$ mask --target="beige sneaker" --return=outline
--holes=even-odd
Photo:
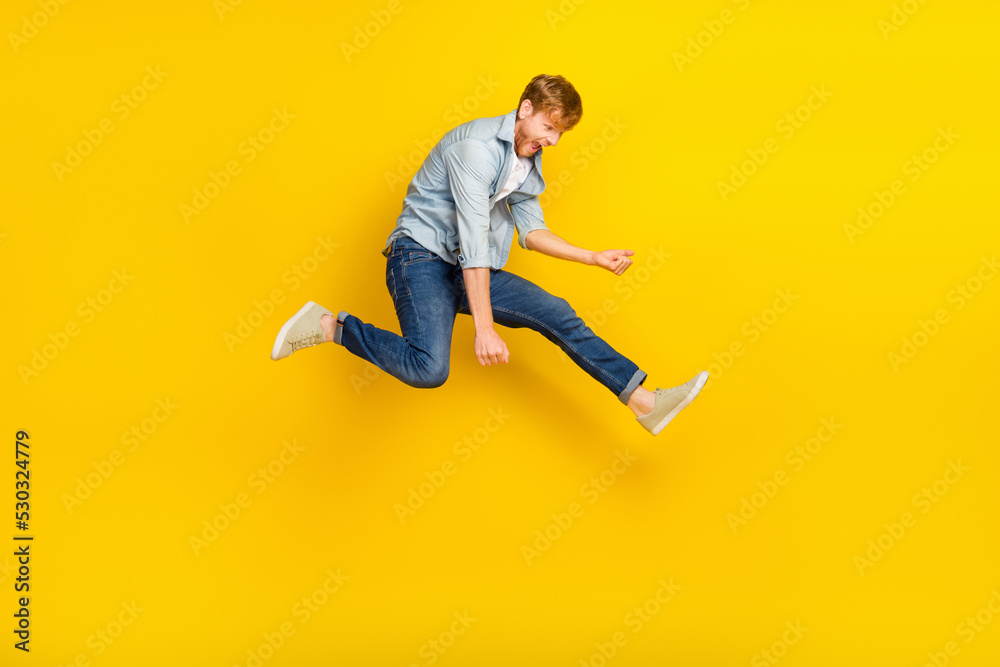
[[[676,387],[665,389],[657,387],[655,391],[654,408],[649,414],[636,417],[637,421],[653,435],[657,435],[670,421],[677,414],[695,398],[703,387],[709,376],[708,371],[702,371],[689,381]]]
[[[321,317],[325,314],[333,315],[330,311],[310,300],[293,316],[283,325],[278,334],[272,349],[271,360],[277,360],[287,357],[297,350],[303,348],[326,342],[326,334],[321,325]]]

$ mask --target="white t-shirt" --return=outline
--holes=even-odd
[[[495,198],[493,205],[502,200],[521,185],[527,177],[532,166],[532,158],[525,157],[515,154],[518,159],[511,171],[506,182],[500,192],[498,197]]]

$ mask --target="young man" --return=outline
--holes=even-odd
[[[642,386],[647,374],[594,333],[563,299],[552,295],[531,282],[503,270],[516,229],[520,247],[554,257],[599,267],[620,276],[632,263],[633,250],[615,249],[591,251],[575,246],[548,230],[537,197],[545,189],[540,162],[544,148],[556,145],[562,134],[576,126],[582,115],[582,102],[575,88],[562,76],[538,75],[526,87],[517,108],[504,115],[471,120],[448,131],[433,148],[409,184],[401,212],[382,252],[387,258],[386,285],[394,304],[403,336],[376,327],[342,310],[336,315],[312,301],[305,304],[279,331],[270,357],[278,361],[299,349],[325,342],[337,343],[412,387],[440,387],[448,377],[453,326],[458,313],[472,316],[475,328],[474,353],[483,367],[509,362],[509,351],[494,325],[533,328],[560,347],[579,366],[615,394],[636,416],[637,421],[654,436],[698,394],[709,375],[704,371],[680,386],[652,391]]]

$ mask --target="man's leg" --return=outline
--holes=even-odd
[[[369,361],[408,385],[424,388],[438,387],[445,382],[449,374],[450,350],[455,318],[460,302],[461,294],[454,284],[453,266],[407,237],[396,240],[387,258],[386,273],[386,286],[393,300],[402,335],[379,328],[343,311],[337,317],[344,322],[335,326],[333,340],[354,354]]]
[[[623,404],[628,405],[630,397],[647,376],[635,363],[618,352],[586,326],[566,300],[553,295],[531,282],[507,271],[491,269],[490,282],[490,296],[494,322],[512,328],[528,327],[540,333],[563,349],[576,364],[610,390]],[[470,314],[467,297],[464,297],[458,313]]]

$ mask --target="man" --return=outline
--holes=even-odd
[[[526,87],[517,108],[504,115],[471,120],[448,131],[433,148],[409,184],[401,212],[382,252],[387,258],[386,285],[394,303],[403,336],[380,329],[342,310],[337,316],[311,300],[280,328],[270,358],[282,359],[302,348],[332,341],[413,387],[439,387],[448,377],[452,332],[457,313],[472,315],[475,328],[474,353],[483,367],[509,362],[510,352],[494,326],[533,328],[559,346],[579,366],[615,394],[636,416],[636,420],[654,436],[698,395],[709,374],[703,371],[681,386],[651,391],[642,386],[647,374],[594,333],[564,300],[503,269],[516,230],[520,247],[558,258],[598,266],[620,276],[632,263],[633,250],[613,249],[594,252],[575,246],[548,230],[537,197],[545,189],[540,162],[544,148],[556,146],[562,134],[576,126],[582,115],[582,102],[575,88],[563,76],[537,75]]]

